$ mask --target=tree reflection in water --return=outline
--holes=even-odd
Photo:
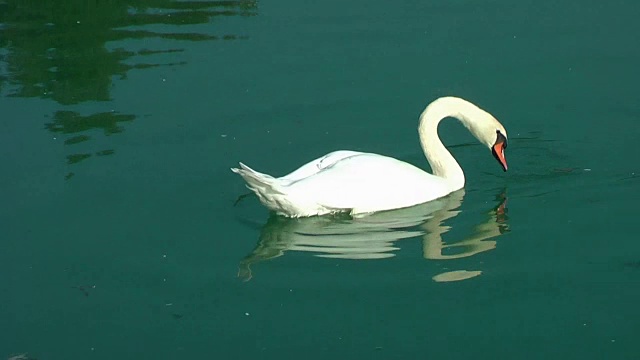
[[[64,137],[64,144],[70,146],[90,140],[89,129],[102,129],[104,135],[111,135],[124,130],[123,123],[137,118],[132,114],[120,114],[116,111],[102,111],[92,114],[81,114],[68,107],[86,102],[111,101],[112,78],[124,79],[129,70],[163,66],[182,65],[184,61],[163,64],[154,62],[130,63],[133,56],[144,59],[156,54],[184,52],[178,41],[206,41],[244,39],[244,34],[190,32],[190,25],[210,23],[215,17],[238,16],[252,16],[257,14],[257,3],[253,1],[183,1],[155,0],[137,1],[133,0],[89,1],[79,0],[61,1],[47,0],[34,0],[0,2],[0,94],[11,97],[50,99],[64,107],[52,115],[53,121],[46,123],[45,128]],[[166,49],[140,49],[136,51],[110,47],[122,40],[156,38],[165,39]],[[67,156],[67,163],[73,164],[95,155],[109,155],[115,153],[114,149],[103,149],[92,153],[72,153]]]

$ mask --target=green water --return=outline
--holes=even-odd
[[[638,5],[628,1],[412,1],[394,2],[348,1],[175,2],[167,1],[6,1],[0,1],[0,138],[1,145],[0,208],[0,359],[23,355],[32,359],[330,359],[518,359],[637,359],[640,355],[640,248],[637,219],[640,184],[636,144],[640,134]],[[282,175],[330,150],[349,149],[390,155],[428,169],[416,136],[418,116],[428,102],[444,94],[465,97],[494,114],[509,130],[509,172],[503,173],[492,157],[462,126],[452,120],[441,123],[440,135],[466,171],[466,189],[433,204],[358,221],[349,218],[289,220],[272,216],[251,196],[235,201],[247,192],[240,178],[228,170],[240,161],[272,175]]]

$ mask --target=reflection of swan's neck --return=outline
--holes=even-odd
[[[464,189],[453,193],[447,198],[448,202],[443,211],[436,212],[432,218],[421,226],[425,231],[423,238],[423,254],[426,259],[454,259],[468,257],[479,253],[496,248],[496,241],[492,239],[502,235],[502,227],[504,226],[498,217],[498,211],[504,211],[504,199],[497,208],[488,213],[490,215],[486,222],[477,225],[471,234],[463,239],[447,244],[442,239],[442,235],[450,230],[450,227],[443,225],[443,221],[456,216],[461,212],[457,210],[461,205],[462,199],[465,193]]]
[[[481,119],[485,112],[474,105],[462,99],[451,97],[440,98],[429,104],[420,117],[419,134],[423,150],[428,161],[432,169],[434,175],[447,179],[453,190],[461,189],[465,183],[465,177],[462,169],[450,152],[446,148],[441,141],[437,131],[440,121],[447,117],[452,117],[456,118],[460,121],[470,130],[476,119]]]

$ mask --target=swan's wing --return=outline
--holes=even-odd
[[[332,152],[314,160],[302,166],[296,170],[278,179],[286,181],[290,184],[312,176],[344,159],[357,155],[364,154],[360,152],[342,150],[338,151]]]
[[[350,210],[355,213],[387,209],[392,209],[406,207],[437,199],[450,193],[450,187],[444,179],[428,173],[410,164],[385,156],[366,153],[361,153],[347,157],[324,168],[313,175],[286,186],[289,195],[303,202],[313,202],[326,208],[336,211],[341,209]]]

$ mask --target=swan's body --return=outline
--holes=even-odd
[[[257,172],[240,162],[240,169],[231,169],[236,173],[240,174],[265,206],[279,214],[291,217],[301,217],[340,212],[348,212],[354,215],[408,207],[440,198],[462,188],[465,182],[463,170],[440,140],[437,133],[438,123],[449,116],[457,118],[483,143],[491,148],[506,172],[507,167],[504,152],[507,134],[504,128],[494,117],[466,100],[453,97],[445,97],[436,100],[427,107],[420,117],[419,133],[422,147],[434,173],[430,174],[408,163],[381,155],[351,151],[335,151],[308,163],[289,174],[279,178]]]

